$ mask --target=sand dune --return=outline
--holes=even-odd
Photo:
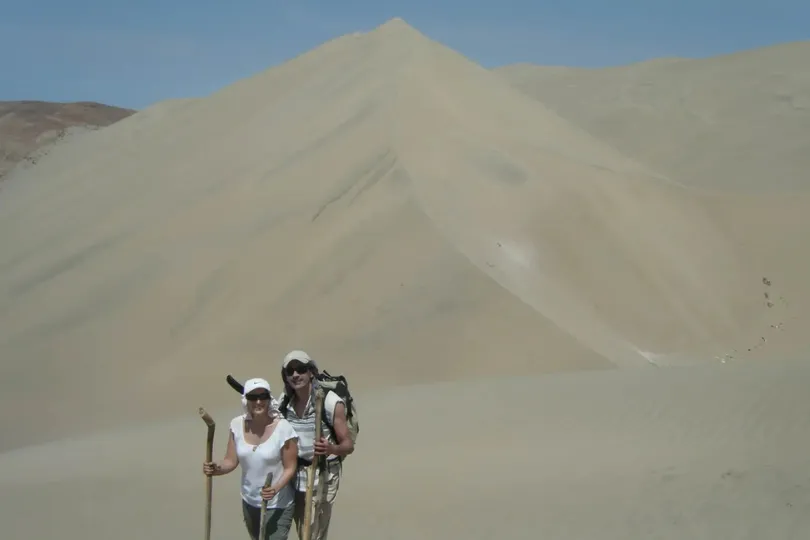
[[[702,201],[738,255],[740,264],[765,276],[773,285],[761,291],[775,301],[767,328],[759,337],[751,336],[751,346],[733,347],[725,354],[755,356],[782,354],[781,343],[771,339],[776,327],[804,328],[808,322],[806,277],[810,269],[810,252],[806,249],[810,146],[810,42],[794,42],[702,59],[664,58],[623,66],[595,69],[517,64],[495,69],[506,81],[584,130],[674,182],[700,190]]]
[[[668,59],[600,69],[552,67],[518,64],[498,68],[496,72],[567,119],[604,140],[625,154],[683,183],[716,189],[731,189],[758,192],[778,190],[789,191],[809,188],[810,151],[810,41],[783,44],[702,59]]]
[[[352,461],[335,537],[491,537],[628,538],[708,538],[757,531],[765,514],[781,521],[767,532],[790,539],[806,524],[807,478],[788,476],[801,465],[807,441],[807,368],[781,362],[808,352],[805,234],[810,216],[807,198],[700,191],[628,157],[492,73],[395,19],[367,34],[345,36],[205,98],[165,102],[58,147],[37,165],[10,178],[0,199],[0,393],[1,450],[0,517],[17,538],[37,538],[60,529],[62,536],[193,537],[202,525],[202,424],[194,414],[201,403],[216,413],[222,427],[238,408],[222,377],[263,375],[278,384],[278,361],[289,348],[305,347],[335,371],[347,373],[363,404],[363,447]],[[240,527],[234,478],[217,484],[217,539]],[[43,499],[60,502],[52,520],[29,524],[18,510]],[[456,480],[456,469],[482,463],[500,448],[507,464]],[[48,421],[20,421],[20,411],[43,411]],[[462,526],[440,519],[442,511],[468,520]],[[443,433],[440,429],[452,414],[459,423]],[[430,462],[431,442],[441,459]]]

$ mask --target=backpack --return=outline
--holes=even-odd
[[[359,421],[357,408],[353,397],[349,389],[346,377],[342,375],[334,376],[324,370],[317,375],[318,385],[324,390],[324,394],[332,391],[345,402],[347,424],[349,435],[355,445],[359,431]],[[278,409],[286,419],[287,409],[290,399],[288,395],[284,395]],[[334,429],[327,419],[326,410],[322,408],[322,422],[326,424],[334,434]],[[338,459],[342,461],[347,456],[340,456]]]

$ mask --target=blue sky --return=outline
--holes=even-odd
[[[59,101],[90,100],[140,109],[162,99],[205,95],[230,83],[273,66],[341,34],[368,30],[397,15],[425,34],[453,48],[488,68],[516,62],[594,67],[627,63],[660,56],[703,57],[782,42],[810,39],[810,0],[774,0],[770,3],[722,0],[571,0],[548,2],[541,0],[432,0],[388,1],[242,0],[231,2],[223,0],[4,0],[0,25],[0,50],[5,52],[0,80],[0,100],[35,99]]]

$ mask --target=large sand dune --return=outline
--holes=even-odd
[[[783,44],[701,59],[664,58],[628,65],[596,69],[515,64],[493,70],[512,85],[607,144],[679,184],[699,189],[706,208],[725,232],[740,258],[740,265],[756,269],[773,284],[766,292],[781,306],[791,305],[789,312],[780,312],[770,324],[782,328],[785,321],[802,328],[808,321],[806,312],[810,253],[807,248],[810,154],[810,41]],[[765,335],[760,335],[760,347],[742,352],[772,356],[783,352]]]
[[[683,183],[705,187],[756,192],[810,188],[810,66],[810,40],[778,45],[701,59],[660,59],[623,66],[593,69],[517,64],[498,68],[496,72],[567,119],[614,146],[622,152]]]
[[[810,341],[805,318],[807,198],[702,192],[674,180],[616,150],[493,74],[395,19],[367,34],[346,36],[205,98],[165,102],[59,147],[34,167],[10,177],[0,201],[0,403],[2,413],[0,517],[15,538],[107,536],[189,538],[201,535],[203,426],[194,413],[200,403],[217,413],[222,453],[226,420],[239,409],[222,377],[263,375],[278,383],[278,363],[287,349],[302,347],[350,377],[363,409],[362,446],[351,462],[333,538],[414,537],[703,538],[760,530],[764,520],[777,520],[772,537],[796,538],[807,518],[807,478],[800,468],[808,440],[807,370],[800,360]],[[215,538],[231,536],[240,525],[235,477],[217,483]],[[57,507],[32,525],[23,509]],[[470,476],[454,476],[469,464]]]

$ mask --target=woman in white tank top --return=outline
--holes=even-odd
[[[241,494],[244,520],[250,536],[253,540],[286,540],[293,522],[294,506],[294,488],[290,481],[297,472],[298,436],[291,426],[271,405],[272,396],[269,383],[265,379],[254,378],[245,382],[242,402],[245,413],[232,419],[225,458],[218,462],[206,462],[203,466],[203,473],[210,476],[221,476],[231,472],[241,465]],[[268,500],[266,517],[265,538],[259,539],[261,500]],[[262,488],[269,472],[273,474],[271,487]]]

